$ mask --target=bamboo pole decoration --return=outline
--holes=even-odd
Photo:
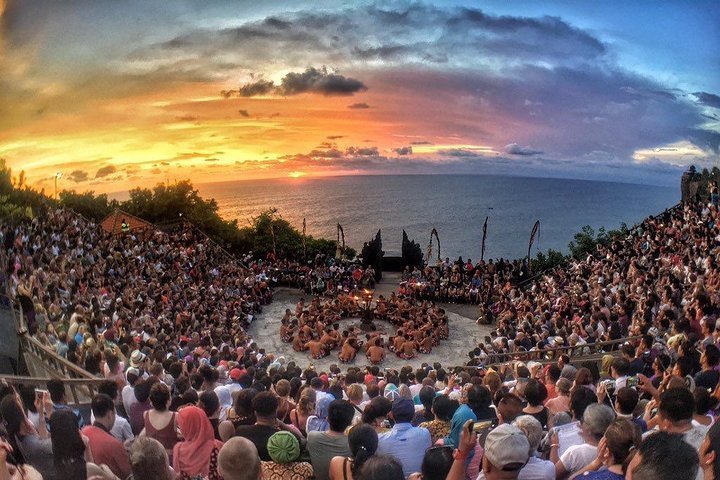
[[[537,235],[539,231],[540,224],[540,220],[537,220],[531,232],[528,248],[527,257],[528,272],[532,271],[531,270],[531,249]]]
[[[486,218],[483,227],[483,233],[481,247],[481,261],[485,260],[484,259],[485,249],[486,243],[487,229],[489,216],[486,216]]]
[[[306,218],[303,218],[302,242],[303,250],[303,258],[305,262],[307,261],[306,244]]]

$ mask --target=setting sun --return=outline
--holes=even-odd
[[[299,178],[303,176],[308,175],[304,172],[300,171],[293,171],[288,174],[289,177],[294,178]]]

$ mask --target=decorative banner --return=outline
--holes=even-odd
[[[486,243],[487,229],[489,216],[486,216],[483,227],[483,233],[481,247],[481,261],[484,260],[485,247]]]
[[[433,228],[431,232],[430,239],[427,252],[427,265],[429,265],[432,257],[433,235],[437,242],[437,246],[438,250],[437,255],[437,265],[441,264],[442,260],[441,261],[440,242],[439,237],[436,228]]]
[[[337,227],[337,241],[336,254],[336,258],[340,259],[344,255],[345,251],[345,240],[343,227],[338,222]]]
[[[531,252],[531,248],[535,240],[536,235],[539,233],[540,222],[541,221],[537,220],[532,230],[528,247],[527,260],[528,268],[528,272],[532,271],[531,270],[531,257],[530,259]]]
[[[276,251],[276,242],[274,230],[272,222],[272,218],[271,221],[270,226],[270,230],[272,238],[272,242],[273,260],[274,262],[277,258]]]

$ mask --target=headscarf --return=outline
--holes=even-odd
[[[212,452],[215,448],[220,449],[223,443],[215,439],[213,427],[203,410],[195,406],[188,406],[181,409],[178,413],[178,426],[183,435],[185,440],[177,443],[173,449],[173,468],[179,474],[186,474],[190,476],[202,475],[207,476],[209,472],[209,465]]]
[[[306,430],[308,433],[312,431],[327,431],[329,428],[329,424],[327,420],[329,406],[334,398],[330,395],[324,395],[317,399],[316,406],[315,415],[309,417],[307,421]]]
[[[290,463],[296,461],[300,455],[300,447],[299,442],[293,434],[287,431],[279,431],[274,434],[268,439],[267,446],[267,450],[270,457],[275,463],[282,464]]]
[[[225,386],[219,386],[214,389],[214,391],[218,398],[219,402],[219,413],[218,417],[220,422],[221,422],[227,419],[227,414],[233,403],[231,391]]]

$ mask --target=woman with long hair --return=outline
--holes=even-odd
[[[597,458],[582,471],[578,473],[578,477],[589,480],[623,480],[629,463],[631,459],[631,453],[640,445],[641,439],[640,431],[634,423],[627,419],[615,419],[607,429],[597,448]]]
[[[334,456],[330,462],[329,475],[329,480],[351,480],[358,477],[360,470],[367,460],[375,454],[378,446],[378,435],[374,428],[367,424],[360,424],[351,428],[348,437],[348,443],[352,457]]]
[[[204,411],[196,406],[186,406],[179,411],[177,416],[178,426],[185,440],[176,443],[173,449],[173,468],[178,475],[188,477],[201,476],[211,478],[218,478],[217,467],[217,455],[224,442],[215,439],[213,428]]]
[[[20,400],[16,394],[6,395],[0,403],[0,416],[4,420],[9,440],[13,450],[18,451],[26,463],[31,465],[38,470],[44,479],[51,480],[57,478],[54,465],[52,442],[45,421],[45,412],[51,410],[52,406],[48,392],[36,396],[35,404],[38,414],[38,428],[34,426],[26,416],[21,406]]]
[[[79,429],[76,415],[70,409],[62,409],[54,412],[50,418],[53,459],[57,477],[61,479],[74,480],[85,480],[87,476],[86,462],[92,462],[92,456],[83,439]]]
[[[155,439],[161,443],[172,460],[171,455],[173,448],[179,439],[177,433],[177,414],[169,410],[171,399],[170,391],[166,384],[159,382],[152,386],[149,397],[153,408],[143,413],[144,428],[140,434]]]
[[[303,436],[307,436],[306,427],[308,418],[315,412],[316,394],[315,390],[311,388],[305,388],[301,393],[295,409],[291,410],[290,416],[291,423],[300,431]]]

